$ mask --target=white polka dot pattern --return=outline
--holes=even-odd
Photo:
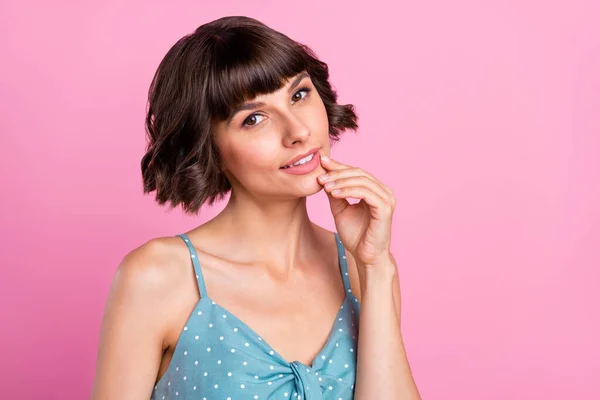
[[[170,365],[154,389],[151,400],[188,399],[247,399],[342,400],[353,400],[356,365],[356,354],[360,309],[359,301],[351,292],[343,246],[336,235],[341,274],[346,292],[346,296],[339,310],[325,345],[309,366],[297,361],[289,362],[242,321],[208,297],[197,255],[187,236],[180,234],[190,250],[191,259],[197,275],[201,298],[189,318],[178,340]]]

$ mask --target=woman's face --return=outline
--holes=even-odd
[[[234,192],[245,191],[254,196],[289,199],[312,195],[322,189],[316,178],[325,171],[320,164],[319,154],[329,155],[329,122],[324,105],[308,74],[304,72],[288,80],[282,88],[266,95],[260,95],[241,106],[228,121],[219,121],[213,124],[216,144],[221,154],[224,172],[231,183]],[[301,156],[309,156],[301,162],[309,161],[303,165],[288,167],[289,163],[297,160]]]

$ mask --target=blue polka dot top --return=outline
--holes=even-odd
[[[172,359],[167,370],[156,385],[152,393],[151,400],[240,400],[244,399],[255,400],[280,399],[301,400],[353,400],[355,377],[360,304],[352,292],[348,275],[345,251],[337,233],[335,233],[339,259],[339,265],[346,295],[335,319],[325,345],[309,366],[298,361],[288,362],[246,324],[214,301],[208,296],[196,251],[186,234],[179,234],[189,249],[201,296],[178,339]]]

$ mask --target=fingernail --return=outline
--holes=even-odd
[[[332,195],[336,195],[342,192],[340,191],[342,190],[337,189],[335,191],[334,189],[331,193]]]
[[[321,159],[326,161],[329,160],[329,159],[330,158],[325,155],[321,155],[321,157],[320,155]]]
[[[330,188],[334,186],[335,184],[335,182],[329,182],[325,184],[325,188],[329,189]]]
[[[321,181],[327,181],[325,180],[329,179],[329,175],[328,174],[324,174],[320,176],[317,178]]]

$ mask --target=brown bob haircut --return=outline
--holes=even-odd
[[[227,16],[202,25],[191,34],[184,36],[169,50],[157,69],[149,89],[146,120],[147,148],[141,162],[144,194],[156,191],[156,201],[161,205],[170,202],[173,208],[181,204],[185,213],[196,214],[205,202],[211,205],[225,196],[232,187],[221,170],[221,161],[211,133],[211,122],[217,119],[226,120],[235,108],[258,95],[271,93],[283,87],[285,81],[303,71],[307,71],[324,104],[328,118],[330,142],[336,142],[345,129],[357,130],[357,118],[353,105],[338,105],[336,92],[330,84],[327,64],[319,60],[310,48],[252,18],[241,16]]]

